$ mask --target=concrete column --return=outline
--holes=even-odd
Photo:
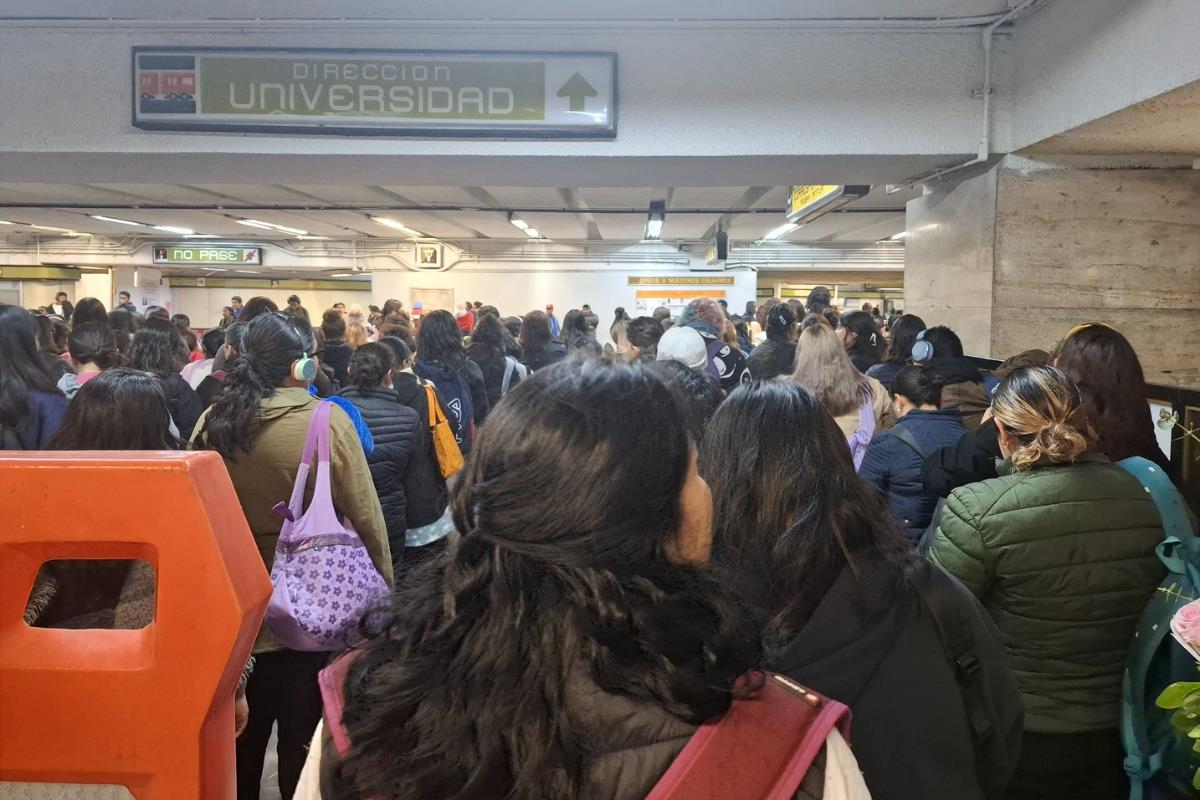
[[[905,284],[908,307],[931,325],[946,324],[958,331],[968,352],[1000,358],[1034,347],[1049,349],[1075,324],[1102,321],[1120,330],[1134,344],[1150,382],[1200,386],[1200,172],[1185,170],[1065,169],[1009,156],[987,171],[935,189],[909,204]]]

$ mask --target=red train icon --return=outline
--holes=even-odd
[[[195,73],[190,71],[140,71],[138,81],[140,97],[144,100],[156,100],[185,101],[194,99],[195,91]]]

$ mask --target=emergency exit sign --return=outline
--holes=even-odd
[[[180,246],[166,245],[156,245],[153,249],[153,263],[157,264],[204,265],[262,265],[262,248],[250,247]]]
[[[617,56],[610,52],[515,52],[511,51],[283,49],[164,47],[134,47],[133,52],[133,125],[145,129],[353,135],[558,138],[569,137],[606,139],[616,137]]]

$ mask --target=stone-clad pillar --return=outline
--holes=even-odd
[[[947,324],[960,333],[968,352],[1000,358],[1034,347],[1049,349],[1074,325],[1090,321],[1109,323],[1130,338],[1151,382],[1200,387],[1200,172],[1180,169],[1065,169],[1009,156],[988,171],[937,188],[907,205],[906,309],[921,315],[929,325]]]

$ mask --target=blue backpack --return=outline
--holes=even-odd
[[[469,453],[473,444],[475,411],[473,399],[467,382],[462,373],[437,364],[418,360],[414,368],[416,374],[434,385],[442,401],[453,420],[456,440],[464,456]]]
[[[1178,609],[1200,596],[1200,544],[1181,496],[1162,469],[1146,458],[1131,457],[1116,464],[1140,481],[1155,503],[1163,524],[1164,538],[1155,551],[1168,573],[1149,601],[1138,622],[1127,660],[1122,686],[1121,733],[1126,756],[1124,766],[1131,782],[1131,800],[1192,796],[1190,788],[1193,775],[1200,764],[1200,754],[1192,751],[1192,740],[1172,729],[1170,718],[1173,712],[1156,707],[1155,700],[1163,689],[1172,682],[1198,680],[1197,665],[1191,655],[1170,636],[1170,621]]]

